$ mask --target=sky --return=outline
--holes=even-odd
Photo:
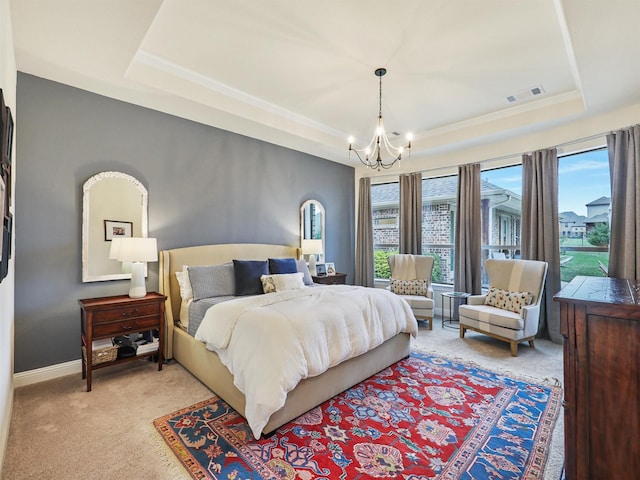
[[[603,196],[610,197],[610,188],[608,154],[606,148],[559,157],[559,212],[572,211],[579,215],[587,216],[587,209],[586,204]],[[482,179],[501,187],[507,188],[520,195],[522,194],[522,166],[516,166],[497,169],[482,172]]]

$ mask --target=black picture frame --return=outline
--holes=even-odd
[[[4,164],[10,166],[11,162],[13,136],[14,124],[10,107],[6,106],[4,108],[2,136],[2,160]]]
[[[3,220],[2,231],[2,260],[0,264],[0,282],[7,276],[8,272],[8,265],[9,255],[11,248],[11,233],[9,229],[10,227]]]
[[[12,259],[12,244],[11,240],[12,238],[13,216],[10,212],[5,216],[4,223],[4,224],[7,228],[9,234],[8,255],[8,259]]]
[[[105,241],[110,241],[114,238],[118,238],[133,237],[133,222],[120,221],[114,220],[104,220],[105,236]]]
[[[10,163],[10,157],[8,157],[6,149],[6,133],[8,121],[8,116],[10,112],[7,109],[4,99],[3,91],[4,90],[0,89],[0,166]]]

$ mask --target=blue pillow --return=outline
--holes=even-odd
[[[268,258],[269,268],[269,274],[284,274],[297,273],[297,264],[295,258]]]
[[[266,260],[262,261],[242,260],[233,260],[234,267],[235,287],[235,292],[236,296],[264,294],[261,279],[261,275],[269,275],[268,263]]]

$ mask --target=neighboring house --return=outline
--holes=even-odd
[[[581,238],[590,232],[597,224],[604,223],[609,223],[610,202],[610,198],[604,196],[586,204],[587,210],[587,217],[579,215],[572,211],[559,213],[560,236],[567,238]]]
[[[560,227],[559,232],[561,238],[581,238],[585,235],[586,231],[585,221],[587,220],[587,217],[579,215],[572,211],[562,212],[559,215],[559,223]]]
[[[610,220],[609,216],[610,212],[610,205],[611,201],[610,197],[605,197],[603,196],[587,204],[587,215],[588,217],[585,222],[586,230],[587,234],[597,226],[595,225],[604,223],[609,224]]]
[[[586,229],[586,233],[588,234],[599,224],[609,224],[609,213],[603,214],[596,215],[587,219],[585,223]]]
[[[586,204],[587,210],[587,217],[591,218],[603,214],[608,214],[610,209],[611,198],[603,196],[593,201]]]
[[[423,180],[422,199],[422,251],[440,257],[444,283],[453,283],[453,260],[455,236],[455,220],[457,189],[457,176],[446,176]],[[521,195],[483,180],[481,187],[481,212],[483,223],[482,236],[483,256],[488,257],[491,252],[499,252],[511,256],[519,255],[521,215]],[[399,243],[399,185],[395,182],[377,185],[372,188],[372,206],[374,249],[388,252],[397,251]]]

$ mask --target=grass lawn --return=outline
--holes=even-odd
[[[561,281],[566,282],[571,281],[574,277],[580,275],[605,277],[604,273],[599,269],[598,260],[599,260],[606,266],[608,266],[608,252],[579,252],[571,251],[561,257],[563,259],[569,256],[574,257],[561,268]]]

